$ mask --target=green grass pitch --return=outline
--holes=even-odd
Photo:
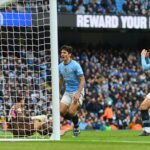
[[[72,132],[69,132],[62,136],[60,141],[50,141],[32,142],[0,142],[0,149],[3,150],[149,150],[150,148],[150,136],[145,137],[137,136],[143,131],[130,131],[126,130],[128,131],[82,131],[78,138],[72,137]]]

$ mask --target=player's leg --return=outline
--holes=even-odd
[[[60,113],[63,118],[64,116],[64,119],[68,120],[72,120],[75,125],[78,125],[78,118],[76,114],[77,109],[79,104],[78,103],[75,105],[72,103],[73,97],[74,94],[64,93],[64,94],[61,100],[60,105]],[[68,110],[69,107],[69,112]]]
[[[69,120],[71,120],[71,116],[68,111],[68,109],[71,103],[71,98],[69,94],[68,93],[64,93],[64,94],[61,100],[60,105],[60,114],[63,118],[64,116],[64,119]]]
[[[52,124],[49,123],[51,122],[44,122],[46,123],[42,123],[37,130],[38,133],[42,135],[51,135],[52,133]]]
[[[150,120],[148,111],[150,107],[150,93],[149,93],[141,104],[140,106],[142,121],[144,132],[140,135],[146,136],[150,135]]]
[[[79,124],[78,119],[79,121],[78,117],[77,112],[79,105],[79,103],[72,103],[69,108],[69,113],[71,116],[73,124],[74,124],[73,134],[76,138],[78,136],[80,132],[79,128]]]
[[[69,112],[68,113],[68,109],[70,105],[72,100],[69,94],[68,93],[64,93],[64,94],[61,100],[60,105],[60,113],[61,117],[62,117],[67,120],[71,120],[72,118]],[[63,133],[61,130],[61,135],[64,135],[65,134],[65,130]]]
[[[48,120],[46,115],[36,115],[38,116],[33,116],[32,115],[31,120],[38,120],[42,122],[47,122]]]
[[[78,108],[82,105],[83,101],[83,99],[84,93],[83,95],[84,91],[80,96],[78,103],[74,103],[73,100],[72,100],[72,102],[69,108],[69,113],[72,117],[72,121],[74,125],[73,135],[76,136],[78,136],[80,132],[79,128],[79,124],[78,119],[79,121],[77,113]],[[72,99],[73,99],[74,93],[72,96]]]
[[[74,128],[78,128],[78,119],[77,110],[79,106],[79,103],[72,103],[70,107],[69,108],[69,113],[71,116],[74,126]]]

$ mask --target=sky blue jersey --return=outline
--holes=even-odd
[[[150,70],[150,58],[147,58],[147,62],[146,63],[146,58],[143,56],[141,56],[141,61],[142,67],[144,71],[146,70]]]
[[[78,90],[80,82],[79,76],[82,76],[83,75],[83,71],[79,63],[78,64],[75,60],[71,60],[71,62],[69,64],[65,65],[64,62],[60,63],[59,66],[59,75],[63,77],[65,85],[65,88],[66,92],[73,93],[71,92],[76,92]]]

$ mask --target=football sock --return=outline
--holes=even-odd
[[[142,121],[143,127],[146,132],[150,133],[150,122],[149,117],[148,110],[141,110]]]
[[[149,120],[149,117],[148,110],[141,110],[141,114],[142,118],[143,121],[148,120]]]
[[[72,121],[74,125],[74,128],[78,128],[79,127],[78,122],[78,115],[76,114],[73,118],[72,116]]]
[[[70,112],[67,112],[64,117],[66,120],[71,120],[72,117],[71,116],[69,113]]]

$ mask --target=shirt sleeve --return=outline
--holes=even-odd
[[[83,75],[83,71],[80,65],[81,64],[76,63],[76,68],[75,66],[76,70],[76,75],[79,76]]]
[[[144,56],[141,56],[141,60],[142,68],[145,72],[145,70],[150,70],[150,59],[148,59],[148,63],[146,63],[146,60]]]

